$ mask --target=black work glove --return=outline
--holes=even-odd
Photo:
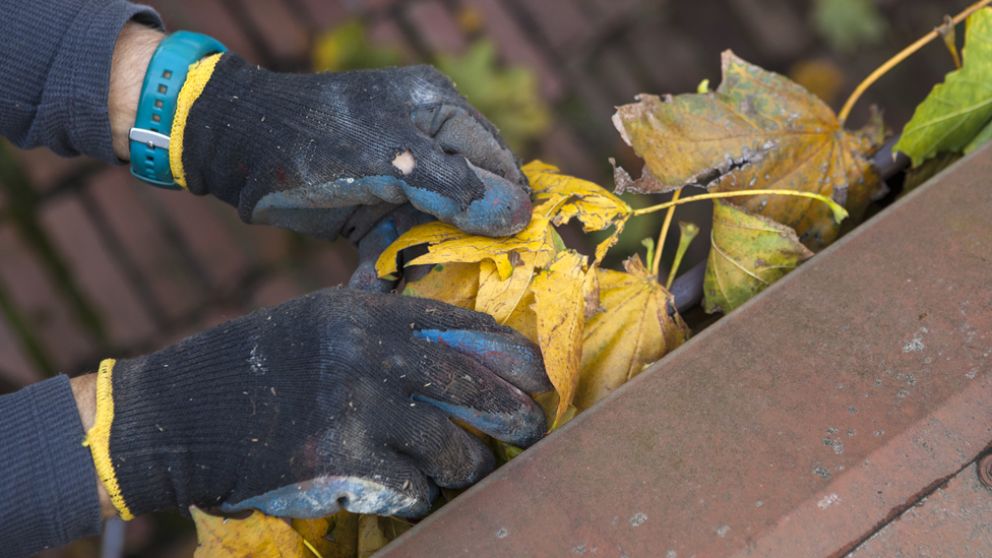
[[[281,74],[261,69],[233,55],[222,55],[218,61],[211,57],[193,66],[179,101],[192,107],[173,133],[181,142],[182,177],[178,178],[194,193],[214,195],[238,208],[243,221],[270,224],[322,238],[333,238],[342,233],[350,234],[370,217],[354,214],[360,206],[409,203],[415,208],[471,233],[499,236],[516,233],[529,223],[531,206],[525,178],[495,128],[459,94],[449,80],[430,66],[320,74]],[[190,84],[206,82],[194,101]]]
[[[491,470],[494,458],[483,443],[450,421],[455,417],[499,439],[526,447],[546,431],[543,411],[524,393],[550,389],[538,349],[518,334],[483,315],[430,300],[331,288],[232,321],[146,357],[103,363],[98,381],[97,428],[112,397],[108,452],[123,508],[133,514],[189,505],[218,506],[227,513],[254,508],[275,516],[311,518],[327,516],[342,507],[352,512],[417,516],[426,513],[438,486],[455,488],[470,485]],[[90,440],[98,472],[115,499],[97,454],[104,450]]]

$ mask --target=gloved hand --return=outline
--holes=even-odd
[[[351,221],[374,222],[366,215],[355,216],[357,207],[409,203],[417,209],[472,233],[494,236],[515,234],[529,223],[531,206],[526,180],[495,128],[460,96],[449,80],[429,66],[322,74],[278,74],[258,68],[231,54],[211,56],[192,66],[179,98],[169,159],[176,180],[196,194],[212,194],[237,207],[243,221],[275,225],[322,238],[333,238],[358,226]],[[371,212],[386,213],[388,206]]]
[[[224,324],[146,357],[102,363],[98,377],[96,421],[87,438],[101,480],[123,517],[173,507],[218,506],[226,513],[254,508],[275,516],[311,518],[327,516],[342,507],[353,512],[413,516],[425,514],[438,487],[464,487],[478,480],[493,468],[493,457],[484,444],[449,420],[455,417],[501,440],[525,446],[538,440],[546,429],[543,411],[524,393],[550,389],[538,349],[514,331],[496,324],[490,317],[430,300],[329,288]]]

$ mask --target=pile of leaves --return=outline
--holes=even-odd
[[[420,225],[403,234],[376,262],[380,277],[396,274],[400,251],[419,246],[423,254],[408,260],[406,266],[430,266],[430,271],[405,285],[403,295],[425,297],[487,313],[539,344],[554,391],[534,395],[546,411],[553,430],[615,390],[686,341],[691,333],[669,292],[682,254],[699,229],[690,223],[681,223],[679,249],[666,282],[659,277],[660,254],[677,205],[712,198],[713,224],[703,286],[703,309],[711,313],[732,311],[838,238],[842,219],[859,215],[884,188],[869,159],[885,137],[878,115],[860,130],[850,131],[825,103],[789,79],[762,69],[726,52],[722,61],[722,83],[712,92],[703,84],[697,93],[662,97],[643,95],[634,103],[619,107],[612,120],[622,137],[646,163],[642,176],[635,180],[618,168],[616,189],[646,193],[674,192],[672,201],[636,210],[598,184],[566,175],[554,166],[536,160],[523,167],[533,190],[534,209],[530,225],[515,236],[497,239],[471,235],[439,221]],[[223,519],[194,510],[200,541],[196,556],[266,556],[366,558],[410,527],[403,519],[351,515],[343,511],[324,519],[287,522],[256,512],[246,519]],[[992,9],[984,8],[969,18],[962,65],[921,104],[896,147],[919,165],[937,156],[967,152],[992,136],[992,82],[988,73],[992,62]],[[650,249],[645,262],[635,254],[619,270],[603,268],[602,262],[631,218],[665,210],[656,252]],[[556,228],[577,219],[586,233],[608,231],[590,255],[565,245]],[[510,460],[522,450],[488,440],[502,461]],[[682,190],[689,185],[708,189],[706,193],[682,198]]]

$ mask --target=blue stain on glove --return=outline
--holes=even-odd
[[[421,487],[414,487],[414,483],[401,481],[389,483],[361,477],[329,475],[303,482],[277,488],[235,503],[223,503],[220,507],[221,511],[228,513],[257,509],[270,516],[309,519],[326,517],[343,508],[352,513],[417,517],[427,514],[437,488],[426,483]],[[415,494],[422,488],[427,494]]]
[[[413,336],[434,343],[445,345],[460,352],[470,355],[498,375],[522,390],[533,393],[547,391],[553,388],[544,371],[542,357],[539,349],[519,336],[500,333],[466,330],[447,330],[426,329],[413,332]]]

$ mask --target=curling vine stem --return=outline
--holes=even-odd
[[[754,189],[725,192],[714,192],[687,197],[647,207],[636,209],[632,212],[632,216],[640,216],[668,209],[672,207],[685,204],[708,199],[718,199],[759,195],[778,195],[802,197],[818,200],[828,205],[832,211],[835,221],[839,222],[848,216],[848,212],[836,202],[824,195],[808,192],[779,189]]]
[[[839,120],[842,126],[850,114],[854,105],[868,88],[893,68],[936,38],[941,35],[939,26],[892,57],[867,76],[854,90],[843,106],[838,115]],[[990,4],[992,0],[979,0],[952,18],[953,25],[956,25],[978,10]]]

